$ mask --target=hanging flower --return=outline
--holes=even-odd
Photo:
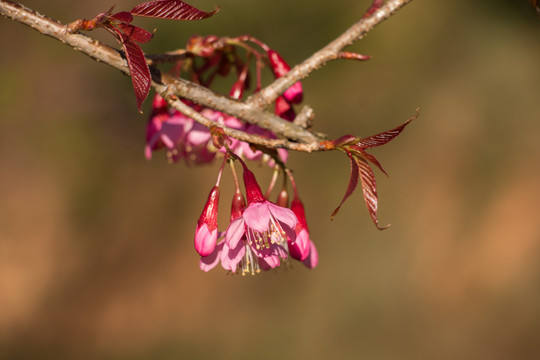
[[[243,177],[248,201],[248,205],[243,211],[233,210],[237,214],[232,214],[233,219],[228,228],[225,235],[225,244],[233,253],[226,253],[231,264],[238,263],[241,259],[243,272],[256,272],[280,266],[280,259],[288,258],[287,249],[287,237],[295,238],[294,229],[298,221],[292,210],[273,204],[265,199],[253,173],[242,163],[244,168]]]
[[[198,221],[195,233],[195,241],[194,239],[195,248],[201,256],[208,256],[213,252],[216,246],[218,234],[217,227],[217,214],[219,198],[219,186],[217,185],[212,188],[202,213]]]

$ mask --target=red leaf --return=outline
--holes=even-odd
[[[110,15],[109,18],[120,22],[128,24],[129,23],[133,20],[133,17],[131,13],[126,11],[122,11],[124,12],[120,12]]]
[[[357,163],[351,154],[346,152],[350,159],[351,169],[351,173],[349,183],[344,196],[340,204],[334,211],[331,216],[332,221],[339,211],[341,207],[348,198],[353,193],[356,188],[358,184],[359,172],[358,164]]]
[[[132,15],[175,20],[201,20],[213,16],[219,9],[217,6],[212,12],[204,12],[180,0],[154,0],[156,1],[151,1],[138,5],[131,10]]]
[[[356,136],[352,135],[345,135],[335,140],[330,141],[336,146],[336,147],[352,143],[358,139]]]
[[[141,111],[141,106],[148,95],[151,84],[151,75],[143,52],[139,46],[126,35],[122,34],[121,39],[125,52],[128,65],[137,102],[137,107],[140,113]]]
[[[349,150],[361,157],[369,161],[379,168],[387,177],[389,175],[388,174],[384,169],[375,156],[370,154],[366,152],[361,148],[353,145],[349,147]]]
[[[122,24],[122,23],[117,25],[120,30],[127,36],[132,40],[139,43],[145,43],[149,42],[152,38],[153,34],[144,29],[133,25],[127,24]]]
[[[359,141],[354,144],[364,149],[369,148],[380,146],[386,144],[400,134],[407,125],[413,120],[418,117],[418,112],[414,117],[410,118],[401,125],[393,129],[365,138],[359,140]]]
[[[364,200],[373,221],[379,230],[383,230],[391,225],[387,225],[384,227],[380,227],[378,223],[377,215],[378,201],[378,197],[376,189],[376,182],[374,174],[371,168],[366,160],[362,158],[355,157],[355,161],[359,169],[359,173],[362,187]]]

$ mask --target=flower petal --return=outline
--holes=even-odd
[[[289,250],[291,257],[295,259],[300,261],[304,261],[308,257],[310,253],[310,243],[309,234],[306,229],[301,229],[297,235],[295,241],[290,241],[288,245]]]
[[[260,202],[254,202],[247,207],[242,216],[247,226],[258,232],[264,232],[268,230],[269,226],[270,219],[271,213],[267,204],[270,202],[258,203]]]
[[[303,262],[303,264],[307,267],[311,269],[317,266],[318,264],[319,259],[317,250],[313,242],[311,240],[310,243],[310,253],[308,257]]]
[[[217,238],[217,229],[210,231],[209,230],[206,223],[196,229],[195,239],[194,240],[195,248],[200,255],[204,257],[210,255],[214,250],[216,246]]]
[[[236,248],[241,239],[245,233],[245,225],[243,217],[239,217],[230,223],[225,235],[225,239],[227,246],[231,249]]]
[[[223,245],[224,245],[224,241],[222,240],[215,248],[213,252],[209,255],[204,257],[201,257],[199,264],[200,269],[203,271],[207,272],[215,267],[218,263],[220,259],[220,253],[222,253]]]
[[[242,259],[245,255],[246,247],[244,243],[240,242],[235,248],[231,249],[225,244],[223,251],[221,255],[221,259],[222,265],[224,269],[229,270],[236,273],[236,268],[238,264]]]
[[[281,207],[270,202],[266,202],[268,208],[274,217],[279,221],[286,224],[288,226],[293,229],[296,227],[298,220],[296,216],[293,211],[287,208]]]
[[[263,258],[259,258],[259,263],[262,269],[264,270],[268,270],[272,268],[278,267],[280,264],[279,256],[275,255],[271,255]]]

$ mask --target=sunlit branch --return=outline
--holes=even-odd
[[[279,78],[259,92],[251,96],[246,102],[253,105],[263,108],[271,104],[288,88],[300,80],[305,78],[313,71],[320,68],[328,63],[329,61],[339,59],[341,50],[355,42],[361,39],[376,26],[392,15],[412,0],[388,0],[383,6],[366,17],[364,17],[353,25],[342,34],[323,48],[298,65],[292,68],[287,75]]]
[[[295,122],[289,122],[266,110],[286,89],[301,79],[305,78],[314,70],[324,66],[327,62],[338,58],[342,49],[361,38],[378,24],[412,0],[388,0],[383,6],[368,16],[363,18],[325,47],[295,67],[287,74],[244,101],[238,101],[215,93],[207,88],[186,80],[163,73],[154,67],[151,68],[153,80],[152,85],[158,92],[170,101],[172,106],[179,111],[208,127],[216,124],[181,102],[178,98],[184,98],[204,106],[230,115],[273,132],[280,139],[267,139],[260,136],[224,127],[223,128],[226,135],[254,144],[273,148],[280,147],[288,149],[307,152],[327,150],[320,142],[326,139],[308,129],[314,113],[308,106],[301,111]],[[105,63],[129,75],[129,68],[121,52],[86,35],[68,32],[66,25],[38,13],[22,5],[4,0],[0,0],[0,13],[6,17],[29,26],[43,34],[52,37],[100,62]],[[146,56],[150,65],[176,60],[185,56],[181,50],[175,52]]]

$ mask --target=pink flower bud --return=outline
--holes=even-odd
[[[310,251],[310,238],[306,220],[304,207],[300,199],[296,195],[291,204],[291,209],[297,217],[298,221],[295,229],[296,237],[295,241],[288,241],[288,246],[291,257],[298,260],[303,261],[309,257]]]
[[[290,71],[290,67],[280,55],[275,51],[270,49],[267,52],[272,70],[277,78],[282,77]],[[283,95],[285,99],[291,103],[296,104],[301,103],[303,96],[303,90],[300,82],[295,83],[295,84],[285,91]]]
[[[219,187],[214,185],[209,195],[206,203],[198,222],[195,234],[195,241],[194,239],[195,248],[200,255],[204,257],[210,255],[214,250],[216,246],[218,233],[217,230],[217,216],[219,197]]]
[[[276,99],[275,104],[275,114],[282,118],[289,121],[293,121],[295,119],[296,115],[294,110],[289,102],[282,96],[281,96]]]
[[[158,94],[156,94],[153,100],[152,107],[152,114],[158,113],[167,112],[168,108],[168,104],[166,100]]]

